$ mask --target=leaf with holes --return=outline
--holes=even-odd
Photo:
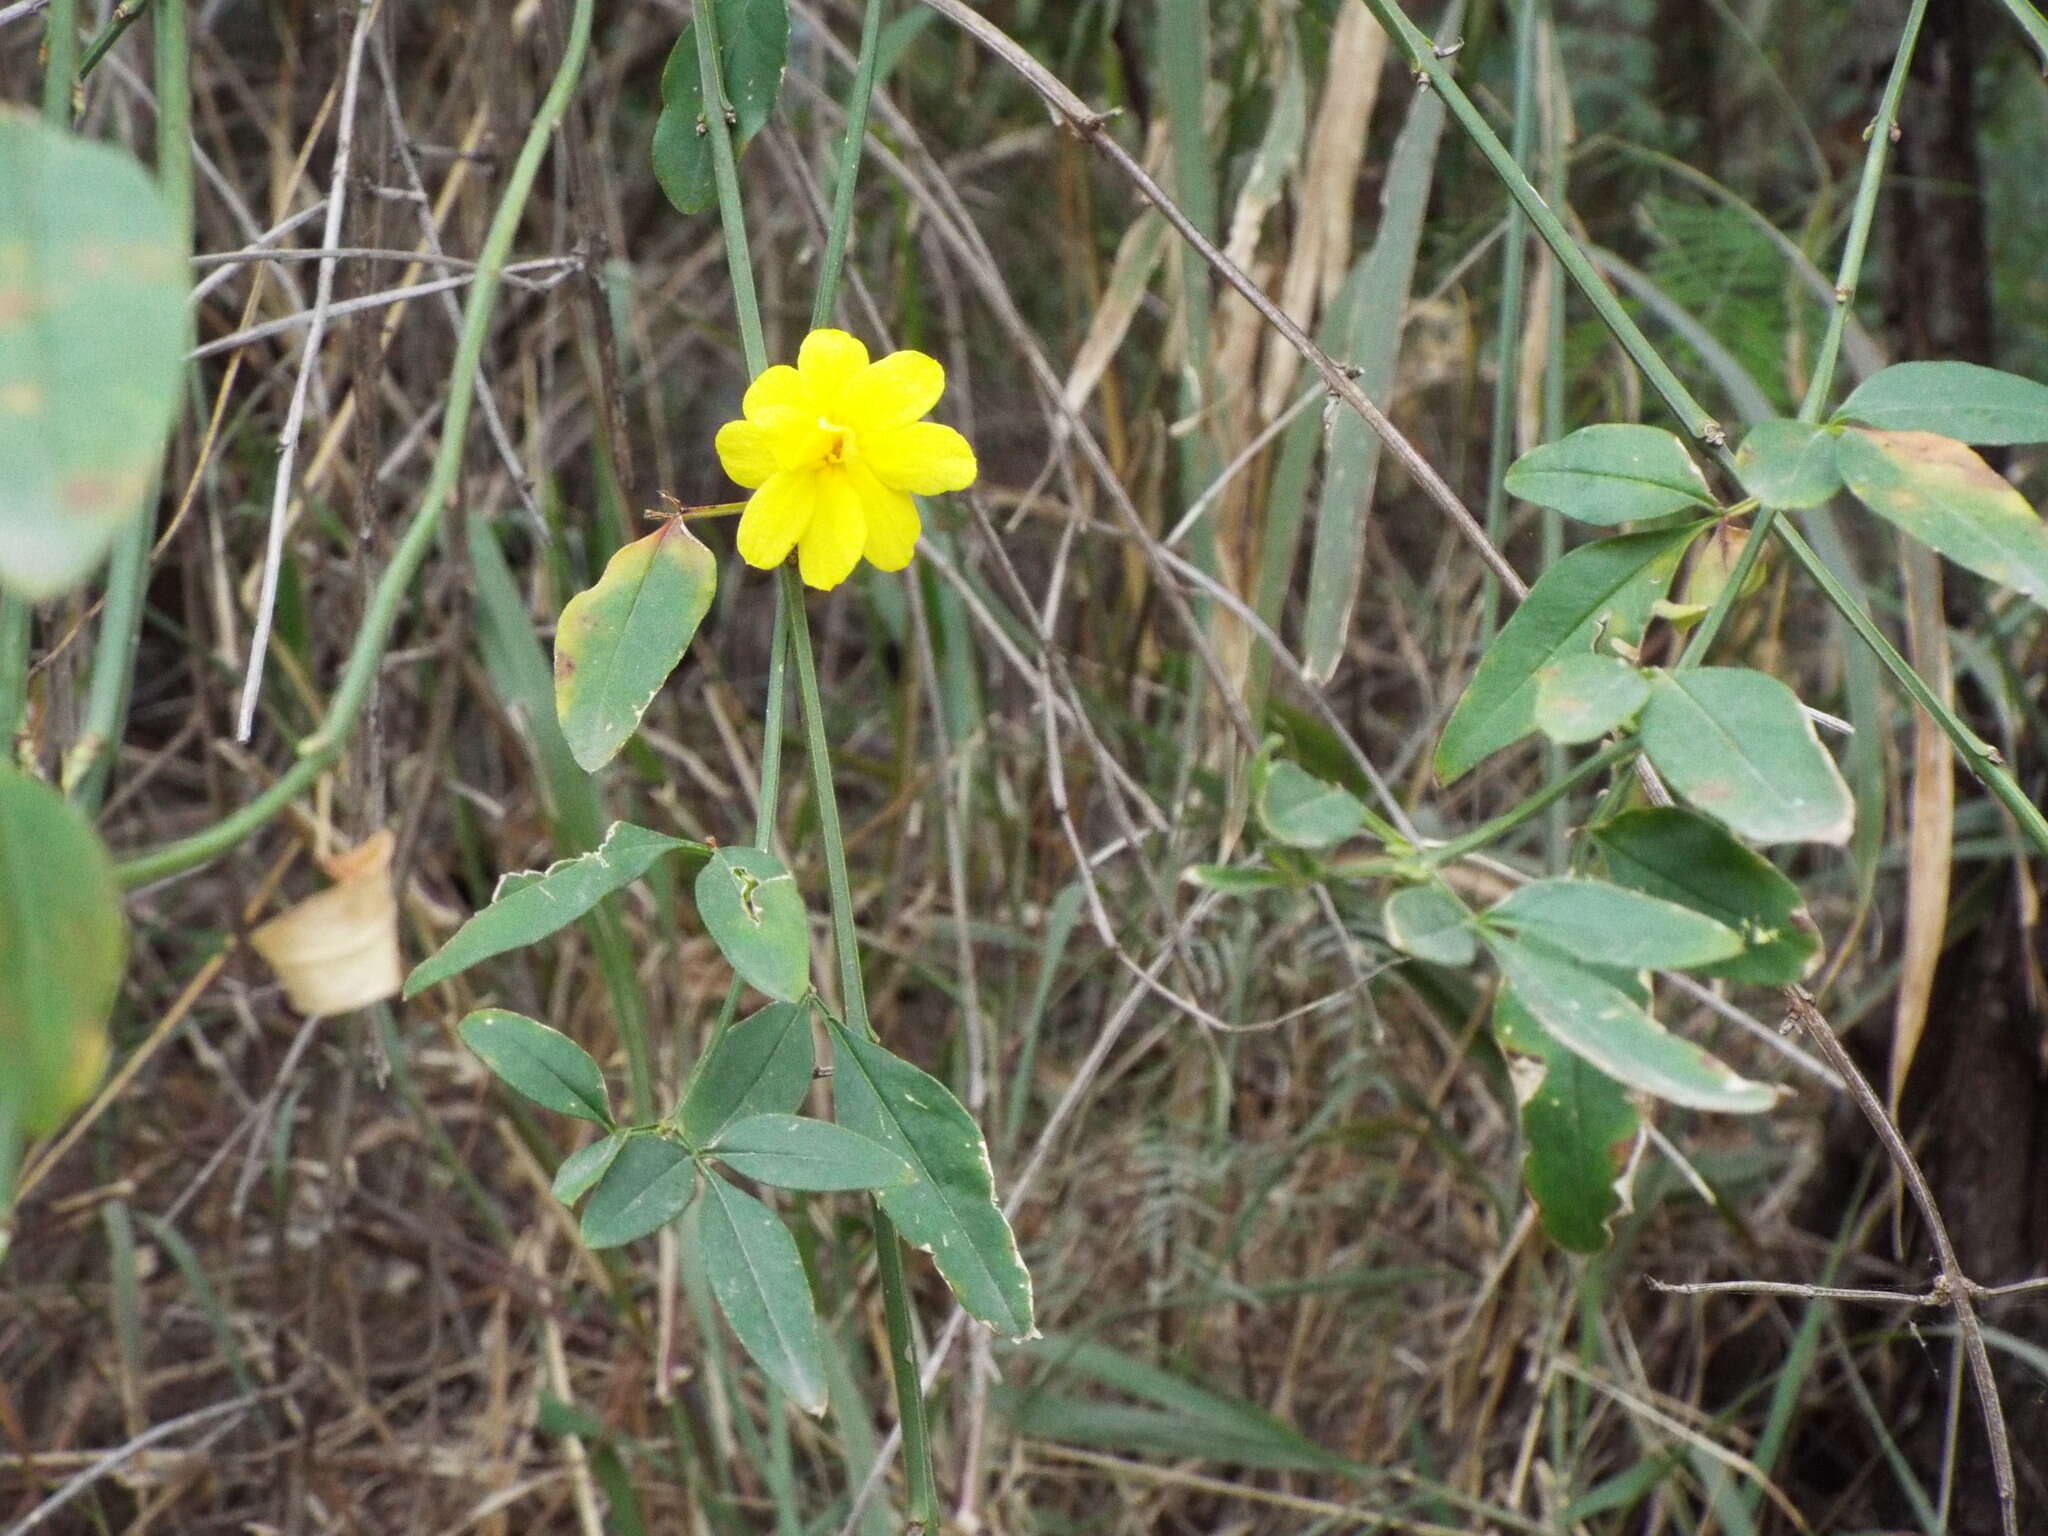
[[[458,1027],[462,1039],[496,1077],[520,1094],[545,1108],[609,1127],[612,1123],[602,1073],[594,1060],[564,1034],[518,1013],[497,1008],[471,1012]]]
[[[1589,1254],[1604,1251],[1611,1239],[1611,1223],[1627,1206],[1626,1176],[1634,1143],[1641,1131],[1640,1118],[1622,1085],[1558,1042],[1509,989],[1502,987],[1495,1000],[1493,1026],[1497,1042],[1507,1056],[1519,1107],[1524,1147],[1522,1178],[1549,1237],[1567,1250]]]
[[[716,563],[709,549],[692,535],[681,518],[670,518],[654,533],[615,552],[597,583],[569,600],[561,613],[556,632],[553,668],[555,708],[563,736],[580,767],[592,772],[609,762],[635,731],[644,712],[679,661],[711,604],[716,584]]]
[[[1648,697],[1648,685],[1638,669],[1614,656],[1591,652],[1564,657],[1539,672],[1533,713],[1536,726],[1553,741],[1566,745],[1592,742],[1623,727],[1634,717]]]
[[[1775,419],[1759,423],[1745,438],[1735,456],[1735,470],[1745,490],[1763,506],[1781,509],[1803,509],[1821,505],[1843,486],[1835,460],[1836,431],[1791,420]]]
[[[50,598],[78,584],[98,565],[120,528],[143,513],[175,409],[188,329],[185,254],[156,184],[131,155],[14,111],[0,111],[0,420],[0,587],[30,600]]]
[[[839,1123],[892,1149],[917,1171],[914,1184],[877,1191],[879,1204],[910,1242],[929,1253],[963,1308],[1008,1338],[1024,1338],[1034,1333],[1031,1283],[1010,1228],[995,1201],[991,1166],[979,1127],[950,1091],[933,1077],[834,1021],[834,1093]]]
[[[1652,1096],[1692,1108],[1731,1113],[1754,1113],[1769,1109],[1777,1101],[1775,1088],[1742,1078],[1702,1048],[1662,1027],[1643,1007],[1611,981],[1542,946],[1489,933],[1486,941],[1507,987],[1557,1041],[1607,1075]]]
[[[438,952],[415,968],[405,981],[404,996],[409,997],[494,955],[537,942],[579,918],[609,894],[639,878],[663,855],[678,851],[701,856],[709,851],[704,844],[662,834],[625,822],[613,823],[597,850],[560,861],[539,872],[525,871],[502,878],[491,903],[469,919]]]
[[[2048,528],[2012,485],[1961,442],[1922,431],[1870,431],[1850,429],[1837,444],[1837,461],[1849,489],[1865,507],[1949,560],[2048,608]]]
[[[1486,911],[1485,921],[1547,944],[1585,963],[1628,970],[1647,968],[1688,969],[1729,958],[1742,950],[1742,939],[1736,931],[1683,905],[1598,880],[1576,878],[1537,880],[1521,887]]]
[[[695,1194],[699,1170],[687,1150],[657,1135],[642,1133],[629,1136],[613,1157],[588,1198],[580,1225],[580,1236],[592,1250],[613,1247],[647,1236],[685,1212]]]
[[[1591,829],[1590,838],[1602,857],[1606,874],[1618,883],[1705,914],[1740,934],[1745,947],[1734,957],[1697,967],[1701,974],[1749,984],[1776,986],[1801,981],[1819,960],[1820,938],[1795,885],[1768,861],[1709,819],[1677,806],[1633,809]]]
[[[92,1092],[108,1053],[107,1025],[119,988],[128,938],[119,885],[106,849],[88,819],[55,789],[5,763],[0,763],[0,1049],[7,1066],[0,1073],[0,1143],[13,1132],[34,1137],[51,1131]],[[9,1160],[9,1148],[0,1145],[0,1161]]]
[[[726,94],[735,156],[768,121],[778,96],[788,54],[789,22],[786,0],[716,0],[714,18],[718,39],[719,71]],[[660,85],[662,107],[655,126],[651,155],[655,177],[670,201],[683,213],[699,213],[716,205],[716,187],[712,153],[706,122],[695,23],[684,26],[665,62]]]
[[[827,1380],[813,1297],[799,1252],[783,1222],[765,1205],[716,1176],[708,1176],[706,1196],[694,1219],[706,1275],[723,1315],[748,1354],[770,1379],[808,1413],[821,1414],[827,1406]]]
[[[1434,761],[1439,780],[1449,785],[1491,754],[1533,732],[1539,672],[1568,655],[1590,652],[1602,636],[1630,645],[1639,642],[1656,603],[1664,597],[1685,550],[1710,523],[1702,521],[1683,528],[1652,531],[1603,540],[1572,551],[1543,573],[1488,647],[1444,729]]]
[[[1477,935],[1472,915],[1449,888],[1434,882],[1404,887],[1388,897],[1382,909],[1382,928],[1390,945],[1401,952],[1434,964],[1452,967],[1468,967],[1477,956]]]
[[[1607,526],[1659,518],[1694,507],[1712,508],[1715,504],[1706,481],[1678,438],[1662,429],[1630,424],[1601,424],[1580,429],[1557,442],[1540,446],[1519,458],[1506,474],[1504,485],[1510,495],[1591,524]]]
[[[2048,385],[1977,364],[1955,361],[1909,361],[1885,368],[1862,383],[1843,404],[1835,419],[1882,429],[1935,433],[1970,444],[1997,445],[2048,442]]]
[[[717,849],[695,881],[695,897],[701,918],[719,950],[740,977],[766,995],[784,1002],[797,1002],[809,992],[809,936],[807,915],[791,874],[775,856],[763,850],[742,847]]]
[[[916,1178],[910,1165],[885,1146],[843,1126],[813,1118],[771,1113],[747,1116],[730,1123],[704,1151],[743,1176],[784,1189],[821,1192],[867,1190],[907,1185]]]
[[[1795,695],[1781,681],[1751,669],[1704,667],[1686,671],[1657,673],[1638,728],[1644,750],[1672,790],[1737,833],[1761,843],[1802,842],[1844,843],[1851,829],[1855,812],[1850,792]]]
[[[814,1054],[807,1006],[777,1002],[726,1028],[701,1058],[690,1079],[677,1119],[684,1140],[693,1147],[707,1147],[729,1123],[746,1115],[793,1113],[803,1102],[814,1077]]]

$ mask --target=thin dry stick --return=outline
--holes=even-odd
[[[251,738],[273,621],[294,468],[308,390],[317,369],[331,304],[336,258],[341,242],[357,98],[364,52],[380,0],[359,0],[347,61],[337,128],[337,144],[311,322],[280,441],[278,464],[257,610],[237,719],[236,741],[247,743]]]
[[[1104,130],[1108,118],[1092,109],[1002,30],[958,0],[922,0],[972,36],[1029,85],[1038,96],[1107,159],[1166,218],[1183,240],[1321,375],[1332,393],[1360,415],[1383,441],[1401,465],[1453,523],[1518,600],[1528,588],[1463,503],[1424,456],[1359,388],[1351,371],[1331,358],[1223,252],[1213,245],[1129,153]]]

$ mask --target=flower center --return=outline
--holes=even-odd
[[[855,449],[855,438],[852,429],[821,416],[816,419],[819,430],[826,435],[827,441],[823,456],[823,462],[828,465],[839,465],[852,455]]]

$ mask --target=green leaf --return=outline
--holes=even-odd
[[[515,1091],[546,1108],[609,1127],[612,1123],[602,1073],[594,1060],[564,1034],[520,1014],[500,1009],[486,1009],[470,1013],[458,1027],[462,1039],[494,1075]]]
[[[1268,867],[1197,864],[1188,867],[1184,877],[1195,885],[1229,895],[1249,895],[1277,889],[1291,889],[1300,884],[1298,878],[1285,871]]]
[[[107,1025],[118,991],[128,939],[118,883],[105,847],[85,816],[49,785],[0,762],[0,1060],[0,1140],[6,1139],[5,1125],[31,1138],[51,1131],[92,1092],[108,1053]],[[9,1148],[0,1144],[0,1161],[8,1160]]]
[[[1588,652],[1602,636],[1632,645],[1640,640],[1655,604],[1664,597],[1684,550],[1710,523],[1703,521],[1684,528],[1659,530],[1603,540],[1572,551],[1544,572],[1489,646],[1445,727],[1435,758],[1437,776],[1449,785],[1487,757],[1533,731],[1538,672],[1568,654]]]
[[[1837,443],[1837,463],[1850,489],[1863,505],[1946,558],[2043,606],[2048,606],[2048,529],[2014,487],[1963,443],[1921,431],[1867,431],[1851,428]]]
[[[717,566],[710,550],[693,536],[681,518],[670,518],[654,533],[620,549],[611,558],[598,582],[566,603],[557,626],[553,667],[555,707],[563,735],[577,763],[588,773],[607,764],[634,732],[642,715],[683,655],[713,599]]]
[[[733,145],[736,156],[767,122],[775,104],[787,58],[789,24],[786,0],[716,0],[715,16],[721,77],[731,111]],[[653,136],[652,161],[657,180],[672,203],[683,213],[699,213],[716,205],[716,191],[710,143],[704,119],[702,81],[694,24],[685,26],[668,55],[661,78],[662,107]]]
[[[1509,1058],[1519,1105],[1524,1148],[1522,1179],[1552,1240],[1569,1251],[1589,1254],[1604,1251],[1611,1239],[1611,1223],[1625,1205],[1624,1179],[1641,1120],[1622,1085],[1558,1042],[1505,987],[1496,996],[1493,1018],[1494,1035]]]
[[[1777,679],[1750,669],[1704,667],[1681,672],[1656,672],[1639,727],[1644,751],[1673,790],[1741,835],[1762,843],[1805,841],[1841,844],[1848,839],[1855,812],[1849,790],[1793,692]]]
[[[1438,882],[1402,887],[1387,898],[1382,910],[1382,926],[1388,941],[1395,949],[1434,964],[1460,968],[1469,966],[1477,956],[1477,935],[1472,915],[1454,893]]]
[[[1591,652],[1566,656],[1539,671],[1533,713],[1536,726],[1553,741],[1568,745],[1598,740],[1630,722],[1648,698],[1649,686],[1638,669],[1614,656]]]
[[[31,600],[49,598],[78,584],[97,566],[119,530],[144,511],[177,401],[188,328],[185,252],[153,180],[129,154],[13,111],[0,112],[0,328],[0,585]]]
[[[553,1195],[565,1204],[573,1204],[592,1188],[605,1174],[629,1138],[624,1132],[612,1131],[568,1155],[558,1167],[552,1186]]]
[[[699,854],[709,852],[703,844],[662,834],[625,822],[613,823],[597,850],[557,862],[541,872],[527,871],[503,877],[491,903],[473,916],[437,953],[416,967],[406,980],[404,994],[407,998],[494,955],[537,942],[582,916],[607,895],[639,878],[662,856],[677,849]]]
[[[1696,1109],[1748,1114],[1769,1109],[1778,1097],[1775,1088],[1744,1079],[1700,1047],[1666,1030],[1637,1002],[1606,979],[1541,946],[1490,934],[1486,943],[1516,999],[1564,1046],[1605,1074],[1654,1097]]]
[[[1886,367],[1861,384],[1842,405],[1835,420],[1859,422],[1875,428],[1937,434],[1969,444],[2000,445],[2048,442],[2048,385],[1976,364],[1953,361],[1913,361]]]
[[[1503,485],[1509,494],[1591,524],[1608,526],[1663,517],[1693,507],[1712,508],[1715,504],[1705,479],[1678,438],[1663,430],[1640,425],[1604,424],[1586,427],[1523,455],[1508,471]]]
[[[907,1240],[930,1254],[963,1308],[1008,1338],[1023,1338],[1033,1334],[1031,1283],[1008,1223],[995,1203],[992,1172],[979,1126],[946,1087],[930,1075],[833,1021],[835,1099],[839,1123],[888,1147],[909,1162],[918,1175],[915,1184],[878,1191],[879,1203]]]
[[[806,1005],[777,1002],[726,1028],[708,1049],[692,1075],[676,1120],[684,1140],[692,1147],[707,1147],[729,1123],[746,1115],[793,1113],[802,1103],[814,1077],[814,1053]]]
[[[820,1192],[876,1189],[911,1184],[917,1176],[908,1163],[888,1148],[845,1127],[817,1119],[770,1112],[748,1116],[730,1123],[705,1152],[744,1176],[779,1188]]]
[[[688,1151],[656,1134],[631,1134],[615,1154],[586,1203],[579,1230],[584,1244],[593,1249],[615,1247],[652,1233],[682,1214],[695,1195],[698,1170]]]
[[[1700,968],[1702,974],[1755,985],[1786,985],[1803,979],[1819,959],[1820,939],[1794,884],[1767,860],[1708,819],[1679,807],[1649,807],[1629,811],[1591,829],[1590,836],[1603,858],[1607,874],[1620,884],[1690,907],[1737,931],[1745,942],[1741,954]]]
[[[1292,762],[1274,759],[1265,761],[1257,796],[1258,816],[1268,835],[1281,842],[1303,848],[1325,848],[1357,834],[1365,826],[1366,808],[1345,789],[1316,778]]]
[[[1843,486],[1835,460],[1836,431],[1792,420],[1776,419],[1760,422],[1745,438],[1735,456],[1735,470],[1745,490],[1763,506],[1782,509],[1803,509],[1821,505]]]
[[[737,847],[717,849],[695,880],[695,897],[701,918],[719,950],[740,977],[766,995],[785,1002],[797,1002],[809,993],[809,934],[807,916],[792,875],[775,856],[761,849]]]
[[[825,1365],[812,1295],[799,1252],[783,1222],[762,1203],[719,1178],[708,1177],[708,1194],[695,1219],[705,1271],[724,1317],[751,1358],[776,1385],[809,1414],[822,1414],[828,1403]]]
[[[1730,958],[1742,950],[1742,938],[1735,930],[1684,905],[1594,879],[1558,878],[1531,882],[1494,905],[1486,914],[1488,923],[1504,925],[1590,964],[1632,970],[1644,968],[1687,969]]]

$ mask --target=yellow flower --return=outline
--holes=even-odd
[[[801,578],[814,589],[831,589],[844,580],[863,556],[880,569],[901,570],[912,557],[921,526],[912,497],[963,489],[976,479],[977,464],[968,442],[954,429],[920,419],[935,405],[944,387],[944,370],[935,359],[916,351],[899,351],[871,363],[865,345],[842,331],[822,328],[804,338],[796,366],[773,365],[754,380],[743,400],[743,419],[727,423],[717,433],[715,448],[730,479],[752,491],[738,526],[739,554],[755,568],[773,569],[797,549]]]

